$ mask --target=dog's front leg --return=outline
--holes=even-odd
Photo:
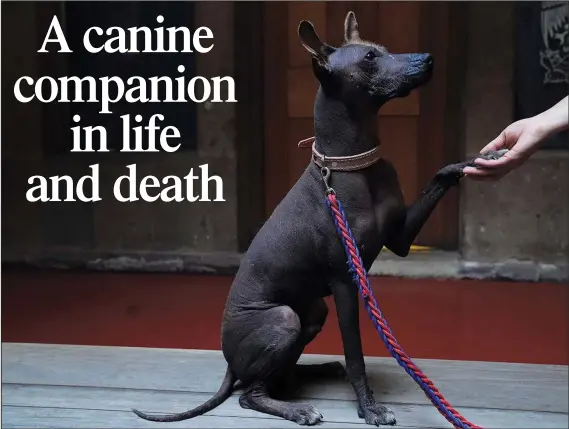
[[[450,188],[458,183],[458,173],[455,181],[449,177],[441,176],[439,172],[431,181],[418,198],[407,209],[404,223],[400,228],[395,230],[386,243],[386,247],[398,256],[405,257],[408,255],[411,246],[425,223],[443,196]]]
[[[398,256],[404,257],[408,255],[411,246],[425,223],[445,193],[452,187],[458,185],[459,181],[463,176],[463,169],[467,166],[475,166],[474,159],[469,161],[461,163],[448,165],[439,171],[423,191],[419,197],[407,210],[405,222],[388,240],[386,247]],[[480,158],[491,159],[496,159],[501,157],[505,152],[490,151],[481,155]]]
[[[358,403],[358,417],[365,419],[367,424],[380,425],[393,425],[397,422],[392,411],[374,400],[373,393],[368,384],[362,348],[359,325],[359,309],[358,290],[350,279],[333,283],[332,290],[336,307],[342,339],[346,364],[346,370],[348,378],[354,389]]]

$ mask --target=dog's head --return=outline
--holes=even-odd
[[[414,89],[428,82],[431,77],[434,63],[431,54],[422,53],[390,54],[384,46],[361,40],[355,14],[350,11],[346,17],[344,27],[344,44],[337,49],[321,41],[313,25],[308,21],[302,21],[297,30],[303,46],[311,54],[314,74],[319,81],[322,89],[327,95],[337,98],[346,103],[379,107],[392,98],[406,96]]]

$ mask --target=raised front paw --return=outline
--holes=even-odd
[[[467,166],[472,167],[477,167],[475,160],[481,158],[481,159],[490,160],[496,160],[501,158],[507,151],[508,153],[508,149],[503,149],[496,151],[490,150],[483,153],[482,153],[475,158],[465,163],[463,164],[465,164],[463,168]]]
[[[376,402],[363,406],[358,406],[358,416],[364,419],[367,424],[378,426],[381,425],[396,425],[396,419],[394,414],[392,410]]]
[[[508,149],[500,149],[502,150],[495,151],[491,150],[480,154],[479,158],[481,158],[489,160],[496,160],[500,158],[505,155],[508,151]]]
[[[453,186],[457,185],[459,181],[464,175],[463,170],[467,165],[467,163],[461,163],[459,164],[454,164],[448,165],[443,168],[437,173],[436,178],[439,182],[446,186]]]
[[[459,181],[464,175],[463,170],[467,167],[477,167],[475,161],[477,158],[481,158],[489,160],[493,160],[501,158],[508,150],[506,148],[498,151],[487,151],[468,161],[460,163],[448,165],[441,169],[436,176],[438,180],[447,186],[452,186],[457,185]]]

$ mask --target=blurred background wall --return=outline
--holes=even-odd
[[[54,12],[62,13],[62,3],[3,3],[2,24],[14,38],[2,40],[2,180],[2,262],[49,261],[53,264],[83,263],[111,259],[120,266],[120,257],[136,254],[146,255],[140,264],[178,270],[205,265],[234,267],[239,255],[268,214],[306,166],[310,155],[295,148],[297,140],[312,135],[312,101],[317,86],[310,72],[309,60],[298,41],[295,28],[301,19],[312,19],[321,37],[333,45],[341,42],[343,17],[348,10],[355,10],[363,37],[383,43],[392,51],[433,50],[436,58],[435,78],[429,85],[407,98],[391,102],[379,113],[383,155],[395,163],[407,198],[410,202],[429,178],[446,163],[473,156],[514,119],[516,2],[431,3],[341,2],[194,3],[193,21],[211,28],[215,36],[215,49],[196,58],[196,74],[207,76],[236,76],[239,103],[198,104],[195,112],[196,136],[194,147],[172,154],[145,155],[52,153],[49,147],[62,144],[45,105],[17,103],[12,92],[14,81],[25,74],[36,78],[61,67],[64,56],[37,54]],[[462,182],[461,188],[448,194],[417,242],[457,254],[464,260],[480,265],[513,261],[566,266],[568,255],[568,149],[542,150],[526,164],[497,184]],[[185,175],[191,168],[208,162],[210,174],[223,176],[226,203],[117,203],[110,193],[112,181],[126,172],[126,164],[136,161],[139,175]],[[69,174],[77,178],[85,174],[92,163],[100,163],[103,200],[95,204],[26,202],[27,178],[35,174]]]

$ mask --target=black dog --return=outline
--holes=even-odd
[[[313,406],[287,402],[277,399],[295,376],[345,374],[352,384],[358,401],[358,415],[371,425],[396,424],[393,412],[375,400],[367,381],[358,321],[358,292],[347,269],[346,256],[328,208],[324,202],[323,172],[331,172],[330,182],[343,205],[367,271],[384,245],[399,256],[406,257],[412,243],[432,211],[448,189],[457,184],[466,165],[474,165],[473,161],[448,166],[439,171],[414,204],[406,209],[395,170],[391,164],[377,156],[377,111],[389,99],[404,96],[430,79],[434,59],[428,54],[390,54],[384,47],[360,40],[356,17],[351,11],[345,19],[345,44],[337,49],[320,41],[312,23],[301,21],[298,32],[303,45],[312,56],[313,71],[320,84],[314,106],[315,130],[314,159],[256,236],[243,258],[227,300],[222,322],[222,348],[228,367],[222,386],[210,400],[193,410],[174,415],[150,416],[134,410],[137,415],[148,420],[166,422],[179,421],[200,415],[215,408],[231,395],[236,381],[240,381],[245,390],[239,401],[241,406],[284,418],[307,426],[322,421],[322,416]],[[346,369],[338,362],[309,366],[296,364],[305,347],[322,329],[328,310],[323,298],[331,294],[335,299],[345,354]],[[495,158],[502,154],[492,153],[484,156]]]

